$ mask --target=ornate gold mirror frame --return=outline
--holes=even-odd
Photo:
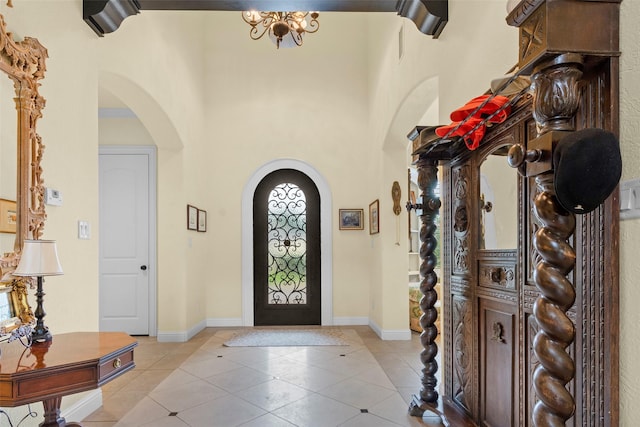
[[[4,315],[0,315],[0,336],[20,326],[33,321],[33,313],[27,301],[27,287],[31,285],[30,278],[20,278],[10,275],[17,267],[24,240],[41,238],[46,217],[44,201],[44,189],[41,162],[44,146],[36,130],[37,120],[41,117],[45,102],[38,90],[46,70],[45,61],[48,56],[47,51],[36,38],[25,37],[21,42],[14,41],[11,33],[7,31],[4,17],[0,14],[0,70],[12,81],[15,91],[15,102],[17,114],[17,145],[16,232],[13,252],[4,253],[0,258],[0,296],[4,297],[5,305]]]

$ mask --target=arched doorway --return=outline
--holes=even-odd
[[[332,229],[333,225],[332,208],[332,196],[326,179],[311,165],[303,161],[292,159],[276,159],[263,165],[256,170],[247,181],[242,196],[242,309],[243,313],[242,322],[244,326],[254,326],[253,251],[253,199],[256,188],[263,178],[272,172],[282,169],[294,169],[303,173],[313,180],[318,190],[321,201],[320,205],[321,265],[321,325],[328,326],[333,324],[333,287],[332,248],[333,242]]]
[[[321,321],[321,277],[320,266],[321,262],[320,239],[320,198],[318,190],[313,181],[302,172],[292,169],[282,169],[269,173],[258,185],[254,194],[253,212],[254,278],[254,325],[319,325]]]

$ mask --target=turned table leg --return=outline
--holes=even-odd
[[[42,401],[44,409],[44,421],[40,425],[40,427],[82,427],[82,425],[78,423],[67,423],[65,419],[60,415],[60,409],[61,405],[62,397],[58,397],[54,398],[48,399]]]

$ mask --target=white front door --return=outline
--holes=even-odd
[[[155,151],[132,149],[125,147],[101,147],[99,158],[100,271],[99,287],[100,331],[123,331],[132,335],[155,335],[155,258],[151,255],[156,253],[150,244],[151,238],[155,233],[154,208],[150,201],[155,193],[155,187],[150,187],[150,181],[155,186],[155,180],[149,178],[155,175]]]

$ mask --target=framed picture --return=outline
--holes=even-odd
[[[198,210],[196,207],[191,205],[187,205],[187,229],[190,230],[197,230],[198,228]]]
[[[364,230],[364,209],[339,209],[339,230]]]
[[[379,233],[379,199],[377,199],[369,205],[369,234],[375,234]]]
[[[198,209],[197,226],[197,231],[200,232],[206,232],[207,220],[206,214],[207,216],[206,210],[202,210]]]
[[[8,200],[4,199],[0,199],[0,232],[5,233],[16,233],[17,217],[17,210],[16,201]]]

